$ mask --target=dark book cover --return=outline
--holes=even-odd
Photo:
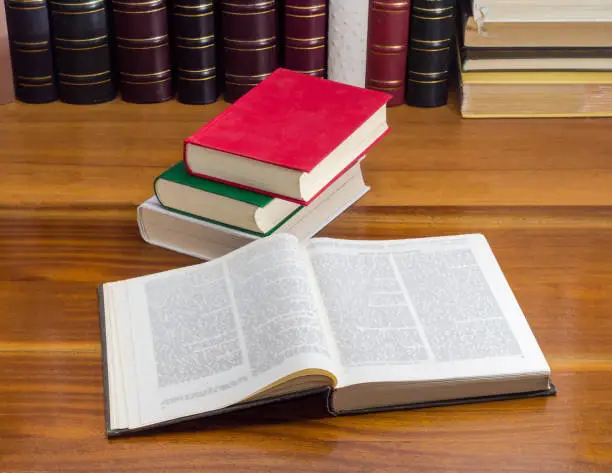
[[[177,92],[179,101],[189,104],[207,104],[215,101],[218,96],[216,61],[215,20],[214,2],[208,0],[175,0],[172,9],[172,19],[175,57],[177,74]]]
[[[113,0],[113,11],[117,57],[120,79],[120,89],[123,100],[135,103],[152,103],[165,101],[173,98],[172,68],[171,55],[168,28],[168,18],[166,0],[139,1],[135,0]],[[180,5],[183,0],[176,0]]]
[[[366,69],[366,87],[391,94],[393,98],[389,101],[388,106],[400,105],[404,103],[410,15],[410,0],[403,1],[389,0],[371,0],[370,5],[368,35],[368,47]]]
[[[319,77],[326,77],[327,48],[327,20],[328,0],[286,0],[283,13],[284,37],[284,67],[299,72]]]
[[[277,21],[276,0],[222,0],[223,36],[225,87],[224,96],[226,101],[233,102],[257,85],[270,75],[278,67],[277,36]]]
[[[54,71],[48,8],[46,0],[6,0],[6,12],[16,96],[19,100],[29,103],[44,103],[57,100],[58,96]]]
[[[406,100],[409,105],[420,107],[437,107],[447,104],[449,70],[451,62],[453,38],[455,31],[455,0],[412,0],[406,93]]]
[[[104,0],[84,1],[85,0],[55,1],[51,0],[50,4],[52,15],[52,26],[56,68],[58,74],[60,99],[65,102],[75,104],[95,104],[112,100],[116,95],[116,87],[113,79],[107,11]]]

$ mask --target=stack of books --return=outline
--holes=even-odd
[[[467,118],[498,117],[521,117],[612,116],[612,0],[584,0],[579,2],[567,0],[465,0],[461,6],[463,23],[459,35],[461,39],[460,50],[462,101],[461,107],[462,115]]]
[[[367,192],[360,166],[367,150],[387,132],[386,105],[391,96],[384,93],[333,82],[283,69],[277,69],[273,74],[185,141],[183,161],[173,166],[158,177],[154,185],[155,195],[138,208],[138,222],[143,239],[152,244],[200,258],[212,259],[230,252],[254,240],[276,233],[289,233],[301,240],[310,238]]]

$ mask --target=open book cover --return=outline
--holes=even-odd
[[[212,262],[99,286],[100,312],[108,436],[119,435],[194,418],[213,415],[326,391],[328,412],[333,415],[555,394],[548,364],[484,236],[475,235],[390,241],[353,241],[322,238],[302,243],[293,235],[281,234],[259,240]]]

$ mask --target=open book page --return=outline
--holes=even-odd
[[[128,429],[222,408],[236,403],[278,380],[304,369],[317,369],[333,372],[337,365],[330,348],[330,334],[326,333],[316,297],[316,285],[308,271],[309,266],[297,239],[288,235],[280,235],[253,243],[223,258],[209,263],[116,283],[105,285],[105,297],[114,302],[115,320],[120,320],[124,331],[119,340],[123,377],[121,381],[125,388],[127,405],[120,409],[129,413]]]
[[[482,377],[509,376],[533,372],[548,372],[548,366],[512,292],[505,279],[485,238],[479,235],[381,242],[313,239],[307,248],[322,296],[344,371],[338,380],[340,386],[369,382],[451,379],[459,377]]]

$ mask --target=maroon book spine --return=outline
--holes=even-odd
[[[326,49],[327,33],[327,20],[328,0],[286,0],[284,8],[284,64],[287,69],[319,77],[326,77],[326,63],[327,53]]]
[[[224,97],[226,101],[233,102],[239,98],[270,75],[278,67],[278,61],[276,23],[276,0],[221,0],[223,26],[224,64],[225,86]]]
[[[410,19],[410,0],[401,1],[393,0],[371,0],[370,5],[368,36],[368,44],[366,70],[366,87],[391,94],[393,98],[389,101],[388,106],[402,105],[404,102]]]
[[[12,69],[7,26],[4,6],[0,4],[0,105],[14,101],[14,91]]]
[[[165,0],[113,0],[117,54],[120,78],[120,88],[122,97],[126,102],[141,103],[152,103],[166,101],[173,97],[172,71],[171,56],[168,31],[167,9]]]

